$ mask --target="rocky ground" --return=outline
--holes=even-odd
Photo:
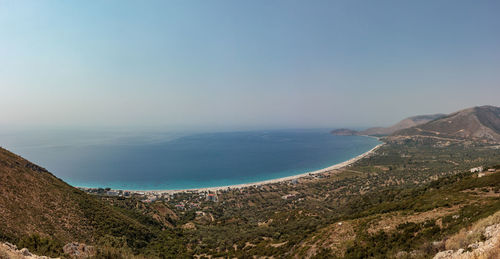
[[[486,227],[482,234],[484,239],[487,240],[477,242],[470,244],[465,248],[461,248],[457,250],[448,250],[440,252],[434,256],[434,259],[473,259],[500,258],[500,224],[497,224]]]
[[[18,249],[17,246],[9,243],[0,243],[0,259],[54,259],[49,257],[43,256],[34,255],[27,249],[26,248]]]
[[[18,249],[17,246],[10,243],[0,243],[0,259],[59,259],[45,256],[40,256],[33,254],[26,248]],[[95,255],[95,251],[94,247],[90,246],[80,243],[73,242],[66,244],[63,248],[65,255],[75,259],[82,258],[88,258]]]

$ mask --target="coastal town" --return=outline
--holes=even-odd
[[[323,178],[331,173],[343,168],[347,168],[351,166],[357,161],[363,158],[373,155],[383,144],[379,144],[370,150],[358,156],[346,161],[331,166],[323,169],[296,175],[252,183],[242,184],[227,186],[201,188],[195,189],[173,190],[126,190],[107,188],[98,188],[78,187],[78,189],[90,194],[103,196],[125,198],[136,198],[145,203],[151,203],[157,201],[176,202],[175,207],[183,210],[190,207],[195,207],[199,206],[199,202],[203,201],[218,202],[219,200],[218,194],[234,190],[238,190],[245,193],[247,188],[254,188],[261,189],[264,185],[275,184],[295,185],[302,181],[306,182]],[[297,195],[296,193],[283,194],[282,199],[287,200],[294,199]],[[179,199],[180,196],[185,197],[187,193],[190,199]]]
[[[79,189],[87,193],[96,195],[112,197],[129,198],[136,198],[140,199],[143,203],[149,203],[157,201],[170,201],[176,198],[176,195],[181,193],[181,192],[155,191],[146,191],[124,190],[120,190],[108,188],[93,188],[79,187]],[[188,190],[184,190],[182,193],[197,194],[198,199],[201,200],[216,202],[218,201],[217,191],[208,191]],[[175,206],[180,208],[185,206],[182,204],[178,204],[181,206]]]
[[[185,210],[191,208],[199,208],[201,202],[205,201],[212,202],[219,202],[219,195],[234,190],[239,190],[240,194],[249,191],[245,189],[251,188],[262,189],[266,183],[257,183],[240,186],[235,186],[204,188],[188,190],[139,191],[137,190],[125,190],[106,188],[96,188],[78,187],[78,189],[90,194],[108,197],[114,197],[126,199],[129,198],[134,198],[138,199],[144,203],[151,203],[156,201],[171,202],[178,202],[174,205],[176,209]],[[275,182],[275,184],[294,185],[299,184],[299,179],[303,182],[308,182],[327,177],[333,171],[327,171],[320,173],[310,173],[307,175],[303,175],[299,178],[295,178],[290,180]],[[493,168],[489,168],[485,169],[482,165],[468,170],[479,178],[493,174],[498,171]],[[282,200],[291,200],[299,196],[298,193],[288,193],[281,196]]]
[[[153,190],[149,191],[133,190],[124,190],[108,188],[96,188],[78,187],[81,191],[106,198],[129,199],[136,199],[146,204],[158,201],[168,203],[177,209],[184,210],[200,208],[202,202],[212,202],[217,203],[221,201],[219,195],[235,191],[241,194],[252,192],[254,190],[266,191],[271,184],[273,189],[285,186],[294,186],[300,183],[305,183],[310,182],[328,177],[329,174],[336,173],[337,169],[326,171],[318,173],[309,173],[306,175],[302,175],[289,179],[270,182],[260,182],[252,184],[248,184],[220,187],[214,187],[185,190]],[[280,196],[284,200],[302,200],[298,192],[294,191]]]

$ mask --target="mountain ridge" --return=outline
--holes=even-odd
[[[413,137],[417,136],[426,137],[430,137],[447,138],[461,140],[468,140],[479,141],[489,143],[500,143],[500,107],[488,105],[483,105],[464,109],[426,123],[399,130],[391,134],[390,138],[405,137]]]
[[[399,130],[407,128],[426,123],[433,120],[443,117],[445,114],[438,113],[440,114],[419,115],[406,118],[395,124],[389,127],[378,127],[370,128],[360,132],[360,134],[365,135],[389,135]]]
[[[331,131],[331,134],[336,135],[348,136],[353,135],[383,136],[388,136],[399,130],[423,124],[441,117],[446,116],[445,114],[438,113],[440,114],[419,115],[406,118],[391,126],[387,127],[374,127],[370,128],[360,131],[353,130],[345,128],[337,129]]]

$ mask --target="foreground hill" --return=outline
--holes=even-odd
[[[149,217],[136,213],[131,210],[122,210],[112,206],[95,197],[85,193],[67,184],[44,169],[0,147],[0,241],[6,241],[17,244],[21,247],[28,247],[30,251],[38,252],[44,255],[59,256],[62,252],[62,248],[64,244],[74,241],[93,245],[126,247],[128,251],[136,253],[148,251],[148,245],[154,244],[159,238],[161,229],[157,223]]]
[[[26,235],[37,233],[44,235],[51,234],[61,240],[72,240],[91,239],[91,234],[94,230],[82,207],[84,202],[89,203],[93,202],[85,194],[73,188],[55,177],[43,168],[39,167],[4,149],[0,149],[0,180],[2,187],[0,191],[0,209],[2,216],[0,220],[0,234],[14,239],[18,239]]]
[[[375,127],[367,129],[362,131],[358,131],[347,129],[337,129],[330,132],[335,135],[341,135],[345,136],[354,135],[358,135],[381,136],[385,136],[390,135],[399,130],[405,129],[426,123],[433,120],[443,117],[446,114],[434,114],[430,115],[423,115],[415,116],[404,119],[396,124],[389,127]]]
[[[464,139],[478,141],[494,143],[500,143],[500,107],[490,106],[481,106],[462,110],[424,124],[419,125],[398,131],[393,134],[393,137],[404,136],[422,136],[440,138],[446,138],[464,140]]]

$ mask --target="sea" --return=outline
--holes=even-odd
[[[321,169],[353,158],[370,150],[380,143],[377,139],[363,136],[334,136],[325,129],[315,130],[283,130],[205,133],[157,133],[101,132],[69,131],[24,132],[0,133],[0,142],[3,147],[47,169],[56,176],[73,186],[82,187],[97,187],[127,190],[169,190],[188,189],[223,186],[250,183],[300,174]]]

